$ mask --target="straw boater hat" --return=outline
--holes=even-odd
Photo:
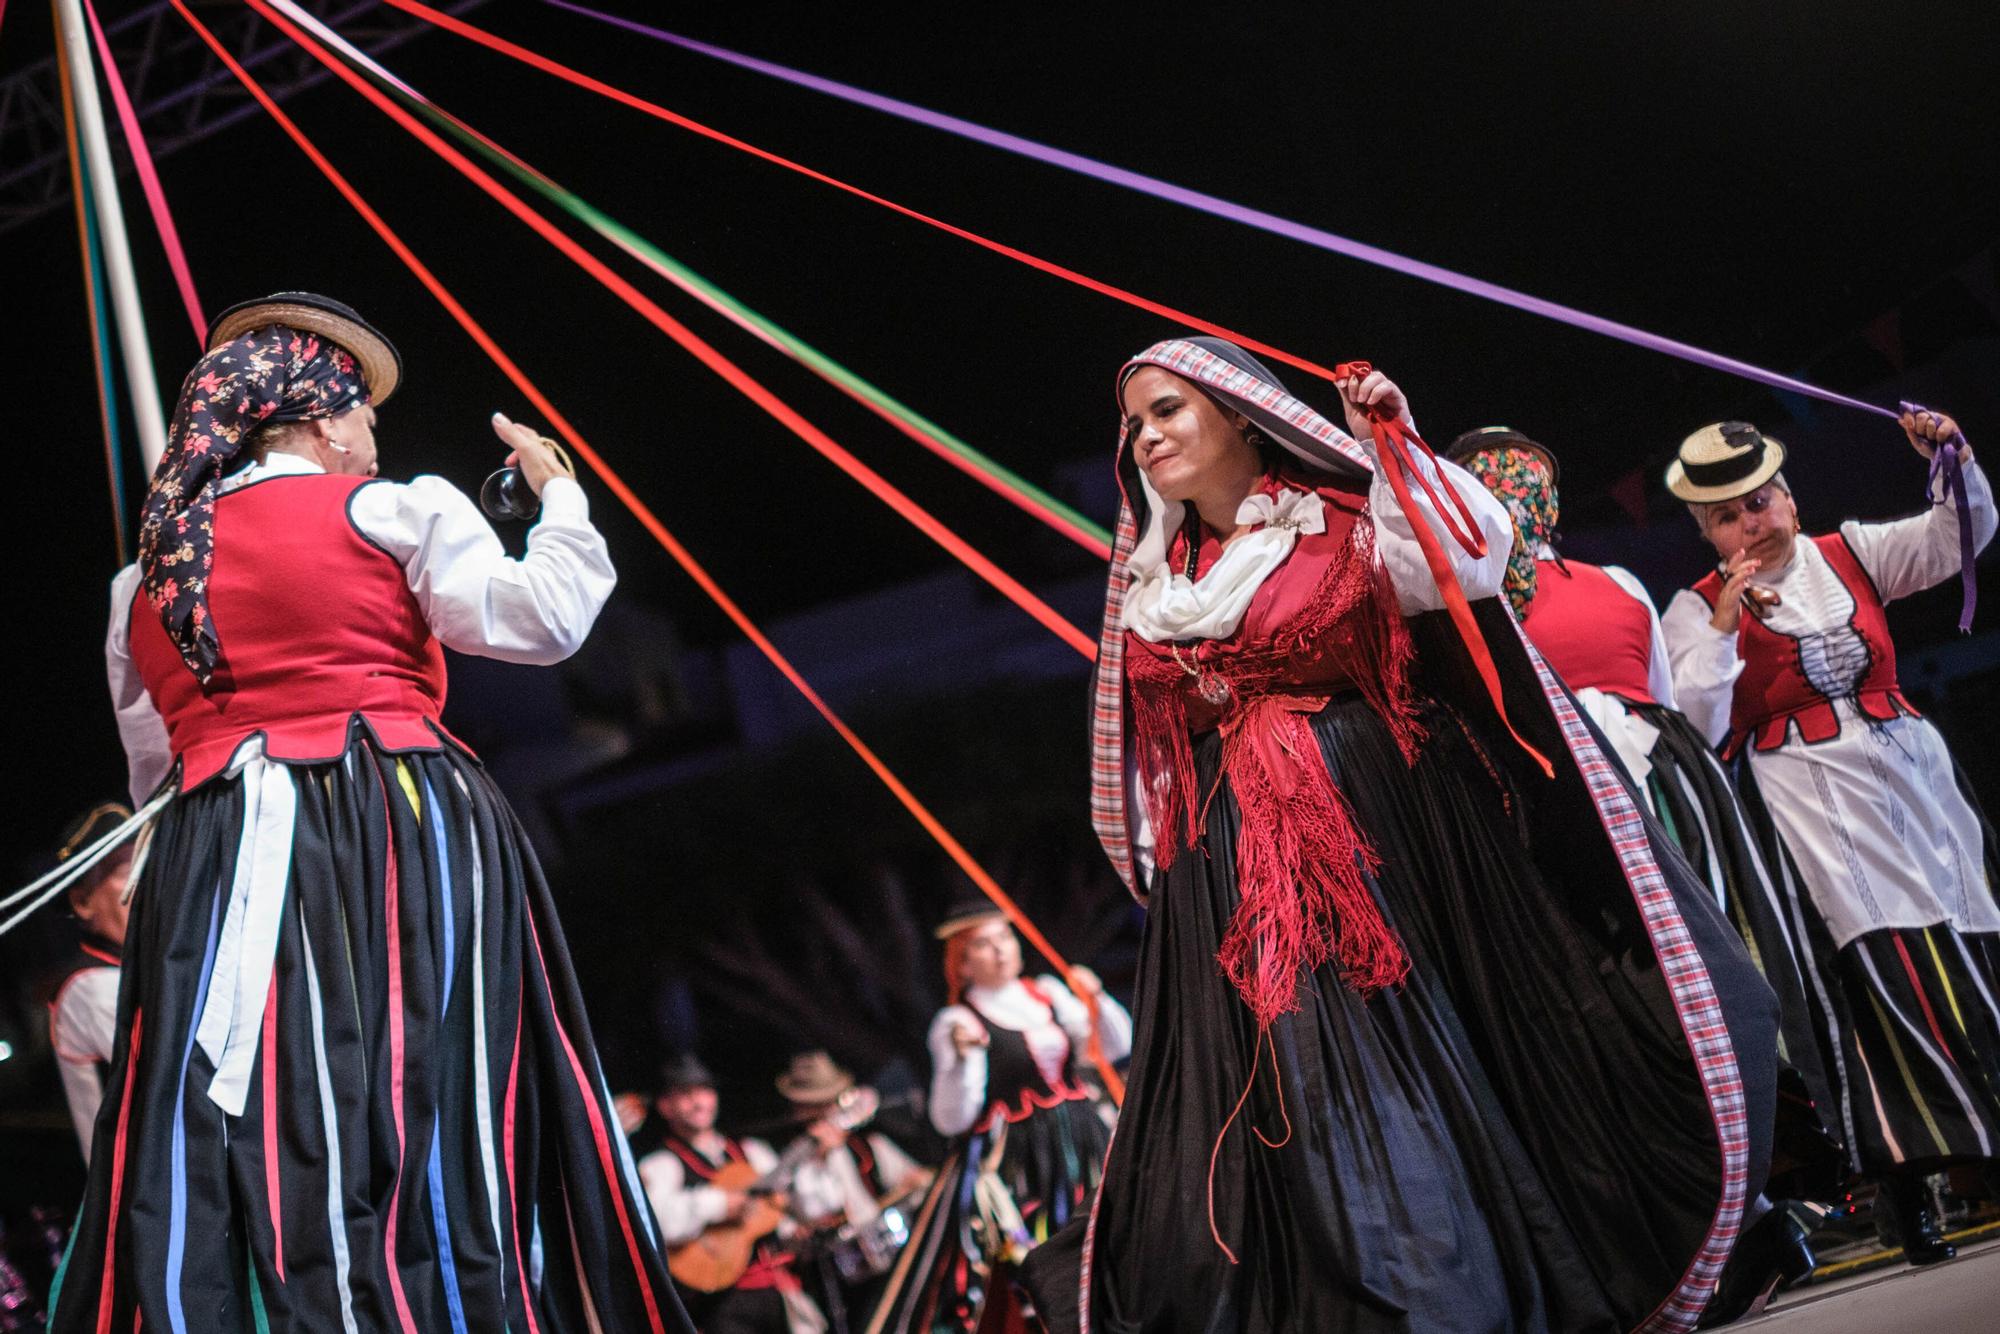
[[[1450,461],[1463,464],[1467,459],[1485,451],[1504,448],[1515,448],[1533,453],[1548,465],[1552,482],[1559,481],[1559,462],[1549,448],[1510,427],[1498,425],[1466,431],[1453,440],[1445,453]]]
[[[793,1103],[811,1105],[833,1102],[855,1085],[854,1076],[837,1065],[826,1051],[812,1051],[795,1056],[784,1073],[775,1080],[776,1087],[782,1096]]]
[[[275,324],[315,333],[345,349],[359,363],[372,403],[379,404],[386,400],[400,383],[401,357],[391,342],[346,304],[311,292],[287,291],[235,304],[220,314],[210,328],[205,345],[209,352],[247,333]]]
[[[1704,426],[1681,441],[1677,459],[1666,469],[1667,490],[1683,501],[1700,505],[1736,499],[1760,488],[1779,474],[1787,455],[1783,445],[1744,421],[1725,421]]]

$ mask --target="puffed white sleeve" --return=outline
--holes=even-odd
[[[640,1180],[659,1226],[662,1241],[668,1246],[677,1246],[698,1237],[709,1225],[722,1221],[729,1203],[723,1190],[704,1184],[688,1185],[685,1166],[673,1152],[661,1150],[648,1155],[637,1164]]]
[[[578,650],[617,581],[605,542],[590,521],[587,497],[576,481],[558,476],[544,485],[540,519],[528,535],[526,554],[518,560],[507,555],[496,533],[469,497],[441,477],[421,476],[407,483],[379,482],[358,488],[349,506],[357,530],[403,564],[409,585],[432,631],[445,646],[460,652],[521,664],[550,666]]]
[[[1958,574],[1960,567],[1960,521],[1956,504],[1948,496],[1932,494],[1932,504],[1922,513],[1903,519],[1879,523],[1845,522],[1840,531],[1885,601],[1892,601],[1934,586]],[[1979,552],[1991,541],[1999,524],[1990,482],[1976,463],[1965,466],[1964,478],[1971,518],[1974,551]]]
[[[1604,572],[1626,592],[1645,607],[1649,618],[1650,634],[1648,664],[1648,688],[1655,702],[1667,708],[1678,710],[1671,666],[1659,615],[1646,588],[1629,570],[1615,566],[1604,566]]]
[[[86,969],[74,975],[62,988],[51,1008],[50,1033],[65,1095],[87,1167],[89,1163],[95,1120],[105,1091],[98,1067],[110,1064],[114,1047],[120,969],[104,967]]]
[[[1069,1036],[1079,1056],[1084,1052],[1091,1035],[1089,1007],[1055,975],[1044,975],[1037,981],[1048,996],[1055,1018]],[[1132,1022],[1129,1014],[1120,1003],[1107,992],[1099,994],[1098,1031],[1106,1061],[1115,1062],[1130,1054],[1132,1040]]]
[[[107,675],[116,723],[128,765],[128,787],[135,810],[158,788],[172,766],[173,758],[166,727],[142,681],[130,653],[130,616],[141,578],[136,563],[123,568],[112,580],[105,652]]]
[[[1432,501],[1415,477],[1409,478],[1412,499],[1438,540],[1462,590],[1470,601],[1499,593],[1513,540],[1513,525],[1505,507],[1476,479],[1452,462],[1417,458],[1414,463],[1444,500],[1443,486],[1448,485],[1464,499],[1485,542],[1486,555],[1478,558],[1465,551],[1441,520]],[[1412,516],[1405,513],[1379,463],[1368,495],[1377,552],[1394,586],[1401,611],[1406,615],[1443,609],[1445,602],[1416,537]],[[1376,449],[1371,439],[1359,441],[1373,458]],[[1453,507],[1454,523],[1464,524]]]
[[[933,1127],[944,1137],[961,1135],[972,1128],[985,1108],[988,1078],[988,1052],[981,1046],[960,1054],[951,1038],[952,1030],[957,1023],[980,1027],[977,1018],[965,1006],[953,1005],[940,1010],[930,1026],[927,1042],[933,1063],[929,1114]]]
[[[1675,700],[1680,711],[1701,731],[1711,746],[1720,745],[1728,733],[1733,690],[1745,666],[1738,654],[1738,633],[1718,631],[1711,623],[1712,610],[1702,596],[1690,588],[1677,591],[1660,623],[1671,666]]]

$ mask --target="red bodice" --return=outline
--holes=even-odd
[[[1364,883],[1375,856],[1353,821],[1321,755],[1309,721],[1337,693],[1356,690],[1376,709],[1409,758],[1420,734],[1406,684],[1411,642],[1375,553],[1363,495],[1324,483],[1267,477],[1266,493],[1285,487],[1316,490],[1324,502],[1325,532],[1304,535],[1257,589],[1236,632],[1224,639],[1154,644],[1128,633],[1126,647],[1133,741],[1162,868],[1199,842],[1210,792],[1198,791],[1191,739],[1199,731],[1221,731],[1221,766],[1241,814],[1237,872],[1240,900],[1219,959],[1261,1023],[1294,1008],[1300,976],[1333,959],[1351,984],[1366,992],[1396,982],[1408,971],[1406,957]],[[1220,543],[1205,534],[1197,555],[1196,575],[1204,574],[1220,554]],[[1184,568],[1185,537],[1168,551],[1174,568]]]
[[[327,761],[344,753],[351,720],[360,716],[388,750],[436,750],[445,734],[439,720],[447,689],[443,651],[428,627],[398,561],[363,537],[350,518],[348,503],[367,478],[293,474],[251,484],[221,496],[215,508],[215,561],[208,595],[225,656],[207,692],[184,664],[142,591],[131,609],[130,646],[133,661],[164,723],[182,770],[182,790],[193,789],[225,767],[242,740],[261,732],[269,758],[298,762]]]
[[[1630,594],[1600,567],[1582,563],[1538,560],[1535,593],[1522,627],[1535,647],[1573,690],[1593,688],[1635,704],[1656,704],[1649,685],[1653,622],[1650,609]]]
[[[1723,747],[1724,757],[1733,757],[1750,741],[1761,752],[1781,747],[1794,721],[1807,744],[1831,740],[1841,732],[1834,700],[1843,696],[1824,693],[1812,680],[1805,656],[1865,653],[1868,659],[1849,696],[1865,716],[1881,721],[1917,712],[1901,694],[1885,607],[1870,578],[1840,533],[1809,538],[1853,600],[1854,611],[1847,624],[1799,638],[1776,631],[1746,611],[1739,624],[1738,654],[1746,664],[1733,690],[1729,735]],[[1693,586],[1712,610],[1723,584],[1720,572],[1712,572]]]

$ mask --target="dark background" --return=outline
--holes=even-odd
[[[605,7],[1262,208],[1881,402],[1909,396],[1956,410],[1975,445],[2000,429],[2000,307],[1993,276],[2000,207],[1995,29],[1986,6],[1832,2],[1653,6],[665,6],[605,0]],[[772,690],[768,670],[728,651],[735,634],[600,485],[589,488],[622,576],[606,625],[625,657],[547,674],[455,663],[453,723],[478,742],[542,834],[615,1082],[640,1081],[666,1046],[694,1043],[724,1068],[728,1096],[753,1111],[788,1051],[821,1040],[862,1070],[917,1061],[936,987],[928,934],[954,879],[904,815],[829,735],[780,730],[753,746],[745,700]],[[1572,552],[1633,565],[1663,599],[1701,572],[1702,550],[1657,479],[1683,433],[1715,418],[1745,416],[1784,437],[1809,527],[1915,509],[1922,468],[1893,425],[1840,408],[1787,401],[1744,383],[885,118],[523,0],[494,0],[470,20],[673,108],[900,201],[1324,362],[1366,356],[1398,378],[1433,442],[1497,421],[1529,431],[1561,453]],[[447,34],[429,33],[384,58],[391,70],[741,299],[976,445],[1108,522],[1113,369],[1170,329],[1159,321],[595,97]],[[949,560],[340,84],[295,97],[287,109],[757,619],[779,620],[949,570]],[[73,217],[64,209],[0,239],[0,391],[6,408],[10,801],[0,864],[30,875],[65,817],[124,786],[100,668],[106,582],[117,569]],[[277,288],[316,288],[353,303],[400,343],[408,375],[379,430],[385,473],[440,472],[470,489],[498,459],[484,417],[527,406],[276,128],[260,114],[159,164],[207,311]],[[1058,945],[1120,979],[1133,921],[1087,830],[1082,663],[996,682],[983,658],[873,644],[904,686],[850,685],[841,696],[858,727],[1046,922]],[[1096,562],[588,236],[584,244],[1092,631]],[[1995,766],[1980,730],[1997,660],[1992,639],[1955,640],[1955,588],[1897,608],[1906,667],[1992,803]],[[198,353],[134,182],[122,182],[164,396]],[[0,29],[0,73],[47,55],[47,9],[17,0]],[[554,752],[612,757],[554,791],[534,771]],[[650,704],[634,660],[663,663]],[[1020,616],[1017,639],[1040,652],[1045,634]]]

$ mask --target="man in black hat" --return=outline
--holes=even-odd
[[[709,1228],[740,1220],[752,1202],[749,1192],[717,1183],[732,1165],[746,1164],[764,1181],[778,1173],[778,1155],[761,1139],[732,1139],[715,1128],[720,1104],[713,1074],[691,1053],[671,1059],[662,1068],[653,1108],[667,1128],[661,1147],[638,1162],[640,1177],[660,1228],[662,1246],[671,1252],[700,1238]],[[691,1317],[704,1334],[820,1334],[826,1325],[791,1268],[791,1256],[761,1244],[747,1269],[734,1285],[712,1293],[681,1286],[679,1291]],[[781,1224],[781,1235],[792,1229]]]

